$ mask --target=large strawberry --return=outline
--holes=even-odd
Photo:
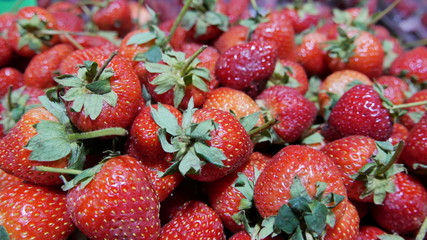
[[[199,239],[226,240],[222,223],[219,217],[209,206],[202,202],[198,201],[187,201],[172,219],[172,220],[162,227],[162,229],[159,240],[176,239],[198,240]]]
[[[414,79],[419,83],[425,82],[427,79],[427,74],[425,70],[427,66],[427,47],[421,46],[408,51],[400,55],[395,59],[390,67],[390,73],[396,76],[402,75]]]
[[[23,183],[19,183],[0,190],[0,234],[4,230],[9,237],[4,239],[31,239],[40,240],[48,238],[54,240],[65,240],[74,231],[75,227],[72,222],[70,216],[67,212],[66,204],[66,194],[60,190]]]
[[[73,188],[67,194],[66,204],[68,211],[75,225],[87,236],[92,239],[124,239],[128,238],[147,239],[157,239],[160,231],[159,206],[159,201],[146,172],[146,168],[137,160],[127,155],[122,155],[110,159],[92,168],[86,170],[79,175],[73,180],[65,185],[65,189]],[[77,179],[82,181],[75,186]]]

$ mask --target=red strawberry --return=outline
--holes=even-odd
[[[308,88],[308,78],[306,73],[303,67],[299,63],[289,60],[279,60],[276,64],[275,70],[272,76],[267,83],[267,87],[278,85],[285,85],[297,89],[303,96],[307,92]]]
[[[14,89],[17,89],[22,86],[23,86],[24,82],[24,79],[23,74],[14,68],[9,67],[5,67],[5,68],[0,69],[0,97],[2,97],[6,95],[10,86]]]
[[[405,94],[405,93],[409,91],[409,87],[407,83],[403,80],[399,78],[392,76],[388,76],[384,75],[384,76],[377,77],[376,82],[384,87],[384,96],[389,99],[392,103],[396,105],[404,103],[405,99],[406,99]]]
[[[173,34],[169,43],[175,51],[182,51],[182,47],[183,43],[185,43],[189,41],[187,38],[187,32],[184,28],[179,25],[178,26]],[[165,35],[167,35],[171,34],[169,33],[176,19],[172,20],[171,18],[171,20],[167,20],[160,23],[159,24],[159,28],[167,34]]]
[[[346,190],[340,178],[340,174],[334,163],[325,155],[319,151],[305,146],[292,145],[284,148],[277,153],[267,165],[261,173],[255,185],[254,192],[255,205],[258,211],[265,220],[264,225],[268,224],[270,217],[275,216],[275,220],[274,227],[294,236],[294,232],[301,231],[314,237],[320,237],[327,233],[333,224],[326,224],[327,221],[326,216],[320,217],[318,215],[312,220],[316,219],[316,223],[323,222],[323,224],[314,226],[314,222],[307,216],[314,213],[301,211],[304,217],[293,220],[293,224],[288,228],[289,220],[285,220],[286,216],[291,217],[288,213],[294,209],[305,209],[302,205],[309,204],[317,204],[323,199],[324,206],[329,213],[339,222],[344,215],[347,207],[345,203],[346,195]],[[300,200],[306,199],[305,204]]]
[[[70,45],[66,44],[58,44],[46,51],[32,58],[24,73],[24,84],[27,86],[40,88],[45,89],[56,85],[56,83],[53,78],[58,75],[58,72],[61,61],[67,56],[74,50]]]
[[[0,14],[0,36],[6,39],[7,38],[9,29],[11,29],[16,23],[17,18],[16,14],[8,12]]]
[[[88,59],[81,65],[75,75],[65,75],[54,78],[58,83],[66,88],[62,97],[67,107],[67,113],[70,119],[77,128],[82,131],[89,131],[112,127],[118,127],[127,128],[132,122],[136,114],[141,100],[141,86],[137,76],[131,67],[130,62],[120,57],[108,58],[102,55],[97,57]],[[74,84],[77,79],[80,84]],[[105,68],[102,68],[103,64]]]
[[[221,240],[225,240],[225,236],[222,223],[218,215],[207,205],[199,201],[187,201],[169,223],[162,227],[162,229],[159,240],[176,239],[182,239],[193,240],[202,239]]]
[[[341,97],[333,108],[327,121],[327,124],[322,132],[326,139],[331,140],[350,135],[361,135],[368,136],[376,140],[385,141],[391,136],[393,125],[392,118],[388,110],[382,105],[382,101],[379,94],[370,86],[361,84],[354,86]]]
[[[229,1],[221,0],[217,3],[219,11],[225,14],[229,19],[230,24],[234,24],[235,23],[239,20],[244,19],[248,14],[249,16],[249,7],[250,1],[248,0],[231,0]]]
[[[376,205],[372,207],[372,217],[379,225],[381,227],[387,231],[402,234],[417,232],[416,231],[420,228],[423,221],[427,216],[427,191],[419,181],[414,177],[403,173],[399,173],[395,177],[396,192],[387,194],[386,198],[382,205]]]
[[[54,2],[47,7],[47,9],[48,11],[53,13],[56,12],[67,13],[71,13],[77,16],[83,14],[83,12],[79,5],[74,4],[70,2],[64,1],[56,1],[58,2]]]
[[[117,49],[117,46],[113,44],[110,40],[104,37],[99,35],[95,36],[89,35],[83,35],[81,36],[73,36],[74,40],[80,45],[84,48],[101,47],[106,48],[104,47],[109,46],[114,47],[113,50]],[[61,42],[74,45],[76,45],[72,42],[67,38],[63,38],[61,34]],[[112,49],[110,52],[113,51]]]
[[[65,204],[67,195],[63,192],[55,189],[33,185],[26,183],[22,183],[9,186],[0,191],[0,222],[11,239],[50,239],[61,240],[66,239],[73,232],[75,228],[68,213]]]
[[[9,186],[13,185],[17,183],[22,183],[23,181],[23,180],[13,175],[7,173],[2,170],[0,170],[0,192],[5,188]]]
[[[4,38],[0,37],[0,67],[2,67],[8,64],[12,57],[12,49],[9,45],[9,44]]]
[[[81,184],[73,188],[68,192],[66,202],[67,208],[75,225],[87,236],[92,239],[122,239],[129,238],[152,239],[157,239],[160,231],[159,206],[159,202],[155,191],[146,172],[146,168],[139,162],[135,159],[126,155],[114,157],[95,167],[93,179],[85,185]]]
[[[302,37],[301,44],[298,45],[296,49],[297,55],[297,61],[302,65],[309,75],[318,75],[322,76],[326,74],[328,70],[327,61],[327,56],[323,46],[327,40],[326,35],[315,31],[307,34]]]
[[[394,123],[393,126],[393,130],[391,135],[389,139],[387,140],[389,141],[394,145],[398,143],[400,141],[405,141],[407,137],[409,132],[407,128],[403,125],[398,123]]]
[[[250,240],[252,239],[250,235],[245,231],[241,231],[236,233],[229,238],[229,240]],[[273,238],[269,236],[268,237],[260,239],[261,240],[279,240],[284,239],[279,236],[277,236]]]
[[[394,75],[398,76],[402,75],[407,77],[414,78],[419,84],[427,80],[427,73],[426,69],[427,65],[427,47],[421,46],[405,52],[398,56],[393,62],[390,68],[390,73]]]
[[[273,45],[267,42],[254,41],[236,46],[230,48],[222,54],[220,56],[217,62],[215,74],[221,85],[246,92],[249,96],[254,97],[258,95],[264,88],[267,80],[273,74],[277,55]]]
[[[133,27],[132,19],[131,18],[130,9],[128,1],[122,0],[114,0],[107,2],[107,5],[101,8],[94,14],[93,18],[93,22],[102,30],[113,30],[118,32],[122,36],[128,33]]]
[[[309,2],[310,3],[301,4],[295,3],[288,6],[283,10],[286,15],[290,20],[295,31],[295,33],[300,33],[309,28],[313,26],[317,25],[320,19],[319,12],[317,9],[319,7],[314,4]]]
[[[83,32],[84,30],[84,24],[85,24],[84,20],[80,16],[70,12],[51,12],[52,14],[55,18],[57,22],[57,26],[58,30],[64,31],[75,32]],[[79,37],[75,35],[69,35],[68,38],[65,34],[61,34],[60,37],[60,41],[64,43],[68,43],[71,44],[69,38],[75,39]]]
[[[355,240],[377,240],[379,236],[386,234],[387,233],[377,227],[369,225],[365,225],[360,227],[359,232],[358,238]]]
[[[427,122],[427,114],[425,114],[423,118],[411,129],[405,140],[405,145],[401,156],[401,160],[407,165],[409,169],[415,169],[419,168],[413,164],[420,164],[425,166],[420,169],[424,169],[427,164]]]
[[[265,165],[272,159],[258,152],[254,152],[246,163],[234,172],[216,181],[207,184],[207,191],[210,205],[220,217],[225,227],[233,233],[244,230],[244,226],[242,216],[246,212],[253,211],[253,199],[249,196],[244,195],[242,192],[246,193],[251,192],[253,198],[253,185],[251,189],[250,182],[254,183],[256,182],[257,174],[263,170]],[[244,182],[244,186],[247,191],[240,191],[241,186],[237,186],[238,178],[248,182]]]
[[[291,143],[297,141],[308,128],[312,125],[317,114],[317,110],[313,102],[311,102],[295,89],[287,86],[273,86],[265,90],[258,96],[256,100],[261,109],[268,111],[271,119],[275,119],[280,121],[272,127],[280,138],[286,142]]]
[[[55,35],[48,35],[38,31],[49,30],[57,30],[57,22],[51,13],[44,9],[39,7],[34,7],[25,7],[19,10],[17,14],[17,21],[15,25],[12,25],[8,32],[7,39],[10,45],[15,51],[18,54],[25,57],[31,57],[38,53],[45,51],[53,45],[59,40],[59,37]]]
[[[246,43],[247,41],[249,30],[247,27],[240,25],[235,25],[233,26],[232,26],[215,41],[214,45],[217,50],[222,54],[223,53],[231,47]]]
[[[427,106],[425,104],[423,105],[419,105],[406,108],[407,112],[402,116],[400,117],[400,121],[404,126],[410,130],[416,125],[427,110]],[[405,101],[405,104],[410,104],[423,101],[427,101],[427,89],[425,89],[417,92]]]
[[[346,209],[344,214],[335,224],[334,228],[328,231],[324,239],[327,240],[356,240],[359,232],[359,225],[360,219],[357,211],[354,205],[349,201],[345,201]]]

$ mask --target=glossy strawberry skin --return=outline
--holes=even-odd
[[[19,87],[23,86],[24,82],[24,78],[22,73],[16,69],[11,67],[0,68],[0,97],[2,97],[6,95],[10,86],[14,89],[18,89]]]
[[[239,45],[244,43],[247,42],[247,41],[249,30],[247,27],[240,25],[234,25],[229,28],[227,32],[223,33],[215,42],[214,45],[217,50],[221,53],[223,53],[231,47]]]
[[[395,232],[399,234],[404,234],[416,232],[420,228],[423,221],[427,215],[427,192],[423,185],[413,176],[404,173],[400,173],[395,176],[396,193],[388,193],[382,205],[376,205],[372,207],[372,218],[385,230],[391,232]]]
[[[133,27],[130,11],[130,9],[128,1],[122,0],[114,0],[109,2],[107,6],[101,9],[94,14],[93,19],[94,23],[102,30],[113,30],[118,32],[122,36],[129,32]]]
[[[386,140],[391,136],[393,124],[389,111],[382,106],[382,102],[380,96],[371,86],[365,85],[357,85],[350,89],[341,97],[333,108],[329,117],[327,124],[322,133],[327,139],[332,140],[341,137],[352,135],[361,135],[368,136],[376,140],[382,141]]]
[[[403,76],[415,78],[418,83],[421,83],[427,80],[427,47],[421,46],[405,52],[397,57],[393,62],[390,68],[390,74],[397,76],[401,75],[402,71],[407,71]]]
[[[267,80],[272,74],[274,70],[277,55],[274,46],[267,42],[255,41],[232,47],[220,55],[216,65],[215,74],[221,85],[246,92],[249,96],[254,97],[258,95],[264,88]]]
[[[254,181],[255,175],[254,173],[255,169],[260,172],[264,169],[265,165],[272,159],[258,152],[254,152],[246,163],[234,172],[218,180],[207,184],[207,189],[210,205],[220,217],[226,228],[232,232],[236,232],[244,230],[243,224],[238,224],[233,220],[232,216],[239,212],[239,207],[241,199],[245,198],[243,194],[233,186],[238,177],[238,173],[241,173],[248,177],[249,180]]]
[[[414,164],[422,164],[427,165],[427,115],[424,115],[420,122],[413,127],[408,134],[407,138],[405,140],[405,145],[400,158],[405,164],[409,169],[415,169]]]
[[[9,45],[9,44],[4,38],[0,37],[0,67],[2,67],[9,63],[12,57],[12,49]]]
[[[263,91],[257,98],[257,103],[263,108],[269,111],[273,119],[277,119],[279,122],[273,126],[276,133],[285,141],[289,143],[297,141],[302,135],[312,124],[317,114],[317,110],[314,104],[307,99],[294,88],[283,86],[273,86]]]
[[[155,191],[147,175],[144,167],[135,159],[126,155],[122,155],[111,159],[106,162],[90,183],[83,188],[79,185],[69,191],[67,195],[66,203],[68,211],[75,225],[87,236],[92,239],[121,239],[128,238],[157,239],[160,231],[159,208],[159,202]]]
[[[50,188],[33,185],[26,183],[18,183],[5,188],[0,191],[0,221],[5,228],[11,239],[31,239],[40,240],[48,238],[55,240],[65,240],[73,232],[75,228],[68,213],[65,204],[66,194],[62,191]]]
[[[328,40],[325,34],[317,32],[313,32],[307,34],[302,37],[301,44],[298,45],[296,49],[297,57],[297,61],[302,65],[309,75],[318,75],[322,76],[326,74],[329,69],[327,63],[327,57],[326,53],[323,49],[324,42]]]
[[[305,70],[302,65],[294,61],[288,60],[284,59],[286,60],[280,60],[280,64],[284,67],[288,69],[287,72],[288,76],[294,78],[297,82],[298,86],[294,87],[295,88],[303,95],[307,92],[309,86],[308,85],[308,78]]]
[[[377,240],[380,235],[386,234],[387,233],[377,227],[368,225],[363,225],[365,226],[361,226],[359,230],[359,234],[356,240]]]
[[[372,202],[373,200],[372,196],[361,199],[360,196],[365,189],[364,183],[354,180],[351,176],[358,173],[358,172],[363,166],[372,161],[371,157],[376,149],[375,140],[365,136],[354,135],[342,138],[329,143],[320,150],[331,158],[334,162],[342,175],[342,179],[347,191],[349,199]]]
[[[400,117],[400,121],[404,126],[410,130],[415,126],[417,122],[415,118],[414,120],[410,115],[415,113],[422,114],[423,114],[423,112],[427,111],[427,109],[426,105],[419,105],[417,106],[413,106],[405,109],[405,110],[409,111]],[[427,100],[427,89],[425,89],[417,92],[405,101],[405,103],[413,103]]]
[[[187,201],[169,223],[162,227],[162,231],[159,240],[176,239],[182,239],[193,240],[202,239],[225,240],[225,236],[222,223],[218,215],[207,205],[199,201]]]
[[[105,103],[104,103],[103,108],[99,116],[93,120],[88,116],[85,115],[84,109],[80,112],[71,111],[72,102],[66,102],[67,112],[68,115],[73,124],[81,131],[90,131],[113,127],[120,127],[125,128],[129,127],[137,113],[139,105],[142,100],[142,92],[140,83],[136,74],[133,70],[130,63],[124,59],[116,56],[112,60],[107,67],[112,69],[114,73],[110,80],[111,88],[118,96],[117,104],[114,107]],[[107,56],[101,56],[96,58],[91,59],[100,66],[107,60]]]
[[[58,121],[53,115],[44,108],[40,107],[30,110],[22,116],[21,120],[13,127],[7,135],[0,139],[0,168],[6,172],[21,178],[25,181],[40,185],[55,186],[62,184],[62,180],[60,178],[58,173],[51,173],[36,171],[32,170],[36,166],[44,166],[60,168],[66,167],[68,163],[68,156],[59,160],[48,162],[33,161],[29,160],[30,153],[32,152],[24,147],[32,137],[37,134],[36,130],[33,126],[41,121],[41,120]]]
[[[33,57],[26,69],[24,73],[24,85],[34,87],[45,89],[57,85],[53,78],[57,75],[55,73],[59,68],[60,64],[62,60],[72,52],[74,51],[73,47],[67,44],[59,44],[46,51]]]
[[[277,153],[267,165],[261,173],[255,185],[254,192],[254,197],[256,208],[263,218],[276,215],[282,205],[287,203],[290,198],[290,187],[295,176],[299,176],[303,185],[305,186],[309,195],[313,197],[316,191],[315,183],[319,181],[327,183],[326,194],[332,192],[346,197],[346,191],[341,178],[339,171],[331,159],[319,151],[305,146],[291,145],[284,148]],[[345,204],[339,204],[333,211],[338,221],[343,215],[346,208]]]
[[[393,126],[393,130],[391,135],[388,141],[389,141],[394,145],[398,143],[400,142],[398,141],[405,141],[409,133],[408,129],[403,125],[398,123],[394,123]]]
[[[225,167],[221,168],[210,163],[208,163],[201,168],[200,174],[191,174],[186,176],[199,181],[208,182],[217,180],[232,172],[246,162],[253,150],[253,144],[249,136],[241,124],[231,113],[216,109],[199,109],[194,113],[192,122],[197,123],[211,119],[219,125],[218,128],[210,132],[211,136],[210,140],[206,141],[208,146],[216,147],[223,152],[227,159],[222,161]]]
[[[406,99],[405,92],[409,91],[409,87],[407,83],[403,80],[399,78],[392,76],[385,75],[377,78],[376,81],[378,83],[384,87],[384,96],[390,100],[393,104],[397,105],[399,104],[403,104]]]
[[[22,183],[23,181],[23,180],[13,175],[7,173],[2,170],[0,170],[0,192],[5,188],[9,186],[13,185],[17,183]]]
[[[346,209],[344,215],[336,222],[334,227],[328,230],[324,239],[327,240],[344,240],[342,239],[351,240],[356,240],[359,232],[359,227],[360,219],[357,211],[354,205],[348,201],[345,201]]]

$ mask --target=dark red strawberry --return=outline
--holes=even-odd
[[[5,67],[0,69],[0,97],[2,97],[6,95],[10,86],[14,89],[17,89],[22,86],[23,86],[24,82],[24,78],[23,74],[14,68],[9,67]]]
[[[283,85],[295,88],[303,95],[307,92],[308,88],[308,78],[306,73],[303,67],[299,63],[289,60],[279,60],[276,64],[275,70],[272,76],[269,80],[267,84],[267,88],[276,85]]]
[[[391,135],[393,127],[392,118],[388,110],[383,105],[380,95],[374,90],[372,86],[361,84],[353,87],[345,93],[338,101],[333,108],[327,121],[327,124],[322,131],[322,135],[327,139],[331,140],[350,135],[361,135],[368,136],[376,140],[383,141],[387,140]]]
[[[4,38],[0,37],[0,67],[2,67],[8,64],[12,57],[12,49],[9,45],[9,44]]]
[[[199,239],[226,240],[222,223],[218,215],[207,205],[199,201],[187,201],[169,223],[163,226],[159,239],[159,240],[176,239],[198,240]]]
[[[404,109],[408,111],[404,114],[404,115],[400,117],[400,121],[404,126],[410,130],[416,125],[427,110],[427,106],[425,104],[423,105],[412,106]],[[427,101],[427,89],[425,89],[417,92],[410,97],[405,101],[405,104],[415,104],[413,103]]]
[[[51,12],[52,14],[55,18],[57,22],[57,26],[58,30],[72,32],[83,32],[84,30],[84,25],[85,23],[83,18],[79,15],[69,12]],[[64,43],[70,43],[70,38],[71,38],[75,39],[80,37],[75,35],[70,35],[70,33],[67,37],[66,34],[61,34],[60,37],[60,41]],[[80,47],[77,44],[76,48]]]
[[[114,157],[99,165],[95,166],[92,170],[94,174],[90,182],[83,182],[70,190],[67,195],[66,203],[68,211],[75,225],[87,236],[92,239],[118,239],[133,238],[148,239],[152,240],[157,239],[160,231],[159,206],[159,201],[146,172],[146,169],[138,160],[126,155]]]
[[[382,205],[376,205],[372,207],[371,215],[378,225],[387,231],[401,234],[414,233],[420,228],[422,223],[427,216],[427,192],[423,185],[414,177],[403,173],[395,175],[396,192],[387,194],[387,195]]]
[[[133,27],[130,11],[129,2],[124,0],[112,0],[112,1],[101,3],[107,5],[102,6],[94,15],[92,19],[95,24],[102,30],[111,30],[116,31],[122,36],[128,33]]]
[[[324,240],[356,240],[359,232],[359,227],[360,219],[357,211],[354,205],[349,201],[343,202],[343,204],[346,204],[346,209],[344,215],[337,221],[332,229],[328,230],[325,236]]]
[[[295,89],[287,86],[273,86],[263,91],[256,99],[257,103],[261,108],[263,110],[268,111],[269,118],[278,120],[279,122],[273,126],[275,133],[284,141],[290,143],[297,141],[302,135],[312,125],[317,114],[317,110],[313,102],[311,102]]]
[[[236,46],[230,48],[222,54],[220,56],[217,62],[215,74],[221,85],[246,92],[249,96],[254,97],[258,95],[264,88],[267,80],[273,74],[275,66],[277,53],[273,45],[267,42],[257,41],[254,41]]]
[[[15,184],[5,188],[0,191],[0,222],[4,229],[11,239],[46,239],[46,238],[58,240],[67,239],[75,228],[67,211],[66,204],[66,194],[59,190],[33,185],[25,183]]]
[[[59,75],[59,69],[61,61],[73,51],[73,47],[67,44],[58,44],[46,51],[32,58],[24,73],[24,84],[27,86],[40,88],[45,89],[56,85],[54,77]]]
[[[424,114],[424,116],[409,132],[405,140],[405,145],[401,156],[401,160],[408,166],[408,168],[413,170],[419,169],[424,170],[427,166],[427,123],[427,114]],[[417,166],[417,164],[420,165],[422,166]]]
[[[427,64],[427,47],[423,46],[420,46],[405,52],[397,57],[393,62],[390,68],[390,73],[396,76],[400,76],[402,75],[411,78],[413,78],[419,83],[425,82],[427,79],[427,70],[426,72]]]

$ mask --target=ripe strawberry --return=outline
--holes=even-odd
[[[249,31],[248,27],[240,25],[234,25],[229,28],[228,31],[224,32],[214,43],[215,48],[222,54],[223,53],[230,48],[239,45],[246,43],[247,41]]]
[[[326,49],[327,49],[329,58],[329,68],[333,71],[348,69],[355,70],[365,74],[369,77],[377,77],[381,75],[383,66],[384,56],[384,51],[380,41],[372,34],[366,31],[345,31],[339,27],[339,35],[337,40],[330,42]]]
[[[413,106],[406,108],[407,112],[403,115],[400,118],[400,122],[409,130],[410,130],[416,125],[427,110],[427,106],[425,105],[419,105],[417,106]],[[417,92],[405,101],[405,104],[409,104],[417,102],[426,101],[427,99],[427,89],[425,89]]]
[[[54,46],[48,50],[32,58],[24,73],[24,84],[27,86],[40,88],[45,89],[56,85],[56,82],[54,81],[54,77],[57,76],[60,64],[63,59],[71,53],[74,49],[70,45],[66,44],[59,44]]]
[[[319,204],[322,200],[324,210],[333,216],[338,223],[345,213],[347,207],[345,203],[346,199],[346,190],[340,178],[340,174],[334,163],[325,155],[319,151],[306,146],[290,145],[279,151],[266,166],[260,175],[255,185],[254,194],[255,206],[262,217],[266,219],[263,225],[268,225],[273,217],[275,217],[274,228],[279,229],[295,237],[295,231],[304,234],[308,234],[314,237],[319,237],[324,236],[333,225],[325,216],[316,215],[313,219],[307,216],[317,212],[295,210],[298,209],[305,209],[302,205],[311,204]],[[303,214],[304,218],[300,218],[294,214]],[[286,226],[290,221],[294,223],[288,227]],[[300,219],[284,220],[287,218],[298,218]]]
[[[8,64],[12,57],[12,48],[10,47],[8,42],[4,38],[0,37],[0,67],[2,67]]]
[[[64,31],[75,32],[83,32],[84,30],[84,24],[85,24],[84,20],[80,16],[70,12],[51,12],[57,22],[57,26],[58,30]],[[71,36],[71,35],[67,37],[64,33],[58,36],[60,36],[60,41],[64,43],[68,43],[71,44],[69,39],[70,37],[74,39],[78,38],[79,37],[75,35]]]
[[[245,229],[243,219],[245,213],[249,213],[250,211],[254,211],[253,206],[253,185],[256,181],[257,175],[263,170],[265,166],[271,159],[271,158],[258,152],[254,152],[246,163],[234,172],[218,180],[207,184],[207,192],[209,199],[209,204],[219,216],[227,229],[234,233]],[[247,219],[250,221],[254,219]],[[242,190],[243,187],[246,190]]]
[[[422,165],[424,166],[420,168],[423,170],[427,164],[427,143],[426,138],[427,140],[427,115],[425,114],[423,118],[411,129],[405,140],[405,145],[401,156],[401,160],[406,164],[410,170],[418,169],[419,166],[416,166],[416,164]]]
[[[393,130],[391,135],[389,139],[387,140],[389,141],[394,145],[401,141],[405,141],[407,137],[409,132],[407,128],[403,125],[398,123],[394,123],[393,126]]]
[[[317,75],[324,76],[328,71],[327,59],[327,55],[324,50],[324,45],[327,40],[326,35],[316,31],[303,35],[303,36],[300,44],[296,47],[297,56],[297,60],[304,68],[309,75]]]
[[[372,81],[364,74],[360,72],[352,70],[341,70],[332,73],[324,79],[324,80],[321,84],[319,94],[318,94],[320,109],[320,113],[326,118],[328,117],[331,109],[336,103],[336,102],[346,91],[352,87],[354,83],[360,82],[367,85],[372,85]]]
[[[307,29],[313,26],[317,25],[320,19],[319,12],[316,5],[310,2],[301,4],[295,3],[290,5],[286,7],[283,11],[287,17],[291,22],[294,29],[297,34],[302,32]]]
[[[427,80],[427,71],[425,70],[427,66],[427,47],[421,46],[405,52],[398,56],[393,62],[390,67],[390,73],[396,76],[400,76],[402,75],[406,77],[415,79],[417,83],[421,83]]]
[[[85,64],[80,66],[78,71],[74,71],[75,75],[64,75],[54,78],[58,83],[66,88],[61,98],[65,101],[68,116],[74,125],[81,131],[90,131],[113,127],[118,127],[127,128],[132,122],[141,101],[141,86],[137,76],[133,70],[129,62],[122,58],[118,57],[108,58],[102,55],[88,60],[79,64]]]
[[[0,191],[0,222],[11,239],[34,239],[36,240],[50,238],[48,239],[62,240],[67,239],[69,235],[73,232],[75,228],[65,206],[66,196],[65,192],[50,188],[33,185],[25,183],[15,184],[5,188]]]
[[[5,67],[0,69],[0,97],[2,97],[6,95],[8,91],[9,87],[11,87],[14,89],[18,89],[19,87],[23,86],[24,83],[24,79],[23,74],[14,68],[9,67]]]
[[[361,226],[359,230],[359,234],[356,240],[377,240],[379,236],[386,234],[387,233],[377,227],[369,225],[363,225],[365,226]]]
[[[261,109],[269,112],[269,118],[278,120],[279,122],[272,127],[280,138],[286,142],[291,143],[297,141],[302,135],[313,123],[317,114],[317,110],[313,102],[311,102],[295,89],[287,86],[273,86],[265,90],[258,96],[256,100]]]
[[[2,170],[0,170],[0,192],[5,188],[12,185],[23,182],[23,180],[13,175],[7,173]]]
[[[37,133],[33,125],[45,120],[57,122],[58,121],[56,117],[44,108],[40,107],[32,109],[25,113],[22,117],[6,136],[0,139],[0,168],[6,172],[21,178],[26,181],[37,184],[44,185],[60,185],[62,182],[58,173],[48,173],[35,171],[32,169],[36,166],[47,166],[61,168],[67,167],[68,162],[68,158],[66,157],[56,161],[41,162],[39,161],[32,161],[29,159],[32,151],[25,147],[28,143]]]
[[[344,215],[337,221],[332,229],[328,230],[325,236],[324,240],[344,240],[342,239],[351,240],[356,240],[359,232],[359,225],[360,219],[357,211],[354,205],[349,201],[347,201],[342,204],[346,204],[346,209]]]
[[[233,0],[227,1],[223,0],[219,0],[217,3],[218,10],[226,15],[229,19],[230,24],[234,24],[235,23],[239,20],[244,19],[249,15],[249,7],[250,1],[248,0]]]
[[[377,78],[376,82],[384,87],[384,96],[388,99],[394,104],[396,105],[401,104],[403,104],[406,98],[405,93],[409,91],[409,87],[407,83],[403,80],[399,78],[392,76],[388,76],[384,75]]]
[[[83,13],[83,12],[80,6],[66,1],[56,1],[58,2],[54,2],[45,9],[52,13],[58,12],[65,13],[71,13],[77,16],[78,15],[82,15]]]
[[[383,141],[387,140],[391,135],[393,127],[392,118],[388,110],[383,105],[379,94],[374,90],[372,86],[361,84],[353,87],[345,93],[337,102],[333,108],[327,121],[327,125],[322,130],[322,134],[327,140],[332,140],[346,136],[355,135],[361,135],[368,136],[376,140]]]
[[[241,231],[236,233],[229,238],[229,240],[250,240],[252,239],[250,235],[245,231]],[[268,237],[260,239],[261,240],[281,240],[284,239],[280,236],[277,236],[273,238],[273,237],[268,236]]]
[[[95,24],[102,30],[109,30],[118,31],[119,35],[123,36],[129,32],[133,27],[132,19],[131,18],[130,9],[128,1],[122,0],[113,0],[105,3],[108,3],[103,6],[95,13],[92,19]]]
[[[82,183],[70,190],[67,195],[66,204],[69,213],[75,225],[87,236],[92,239],[124,239],[128,238],[149,239],[157,239],[160,231],[159,206],[159,201],[144,167],[135,159],[126,155],[122,155],[110,159],[92,169],[95,174],[90,182]]]
[[[208,93],[205,103],[203,104],[203,108],[210,109],[219,109],[225,111],[232,111],[237,119],[241,119],[241,118],[257,112],[260,112],[261,110],[254,100],[245,93],[241,91],[226,87],[220,87]],[[261,115],[257,123],[259,125],[263,125],[264,121]]]
[[[272,76],[267,83],[267,88],[276,85],[283,85],[295,88],[303,95],[307,92],[308,88],[308,78],[306,73],[303,67],[299,63],[289,60],[279,60],[276,65],[274,72]]]
[[[220,56],[217,62],[215,74],[221,85],[243,91],[252,97],[256,96],[264,89],[267,79],[273,74],[276,61],[276,51],[273,45],[267,42],[257,41],[254,41],[236,46],[230,48],[222,54]]]
[[[222,223],[218,215],[207,205],[199,201],[187,201],[182,207],[177,214],[173,217],[171,221],[162,227],[162,229],[159,240],[176,239],[182,239],[193,240],[202,239],[225,240],[225,236]]]
[[[419,181],[414,177],[403,173],[399,173],[395,177],[396,192],[387,194],[387,195],[382,205],[376,205],[372,207],[371,215],[378,225],[386,231],[393,232],[400,234],[412,233],[416,231],[420,228],[423,221],[427,215],[427,191]]]
[[[17,18],[16,14],[8,12],[0,14],[0,36],[6,39],[7,39],[9,29],[11,29],[16,23]]]
[[[22,8],[18,11],[16,24],[12,25],[8,32],[7,39],[10,45],[18,55],[26,57],[31,57],[41,52],[45,51],[59,41],[59,37],[55,35],[50,35],[43,32],[45,30],[57,30],[57,23],[52,14],[43,8],[30,6]]]
[[[117,49],[117,46],[112,43],[114,39],[110,41],[110,40],[104,37],[99,35],[95,36],[89,35],[84,35],[80,36],[73,36],[74,40],[80,45],[84,48],[101,47],[105,48],[107,46],[115,47],[113,49]],[[74,45],[76,45],[72,42],[67,38],[61,36],[61,42],[69,44]],[[111,51],[109,52],[113,51],[112,49]]]

